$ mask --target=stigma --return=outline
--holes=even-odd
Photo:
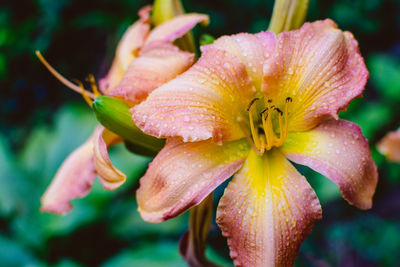
[[[288,131],[288,109],[291,102],[293,101],[291,97],[287,97],[281,111],[279,107],[275,106],[272,99],[266,99],[254,98],[249,104],[247,110],[249,116],[249,120],[251,136],[249,138],[250,143],[259,155],[263,155],[265,151],[267,151],[275,147],[279,147],[283,144],[287,137]]]

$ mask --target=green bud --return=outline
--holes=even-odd
[[[269,27],[269,31],[271,31],[277,34],[284,31],[288,31],[297,29],[301,27],[305,20],[309,3],[309,0],[276,0],[274,5],[273,12],[270,23]]]
[[[105,96],[101,96],[94,99],[92,107],[97,119],[104,127],[125,139],[128,148],[136,153],[148,156],[154,156],[161,150],[165,143],[165,139],[159,139],[145,134],[133,123],[131,115],[129,111],[130,107],[122,101],[116,98]]]

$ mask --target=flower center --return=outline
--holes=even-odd
[[[254,98],[249,104],[247,109],[249,116],[251,135],[250,143],[259,155],[263,155],[264,152],[269,150],[274,147],[279,147],[283,144],[287,137],[288,129],[288,109],[289,105],[292,101],[293,98],[287,97],[283,109],[283,111],[274,105],[272,99],[265,100],[258,98]]]

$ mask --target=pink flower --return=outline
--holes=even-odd
[[[378,149],[382,154],[386,156],[387,160],[393,162],[400,162],[400,127],[398,130],[387,133],[377,145]]]
[[[141,180],[137,196],[140,213],[145,220],[151,222],[160,222],[176,216],[200,202],[225,180],[234,175],[219,203],[217,214],[217,222],[227,239],[235,266],[284,266],[293,265],[301,243],[311,231],[315,220],[321,219],[322,211],[317,197],[305,178],[295,168],[290,161],[307,166],[323,174],[337,184],[344,198],[351,204],[363,209],[370,209],[377,182],[377,168],[371,157],[368,142],[362,135],[358,125],[338,118],[338,110],[345,110],[351,100],[362,94],[368,75],[363,59],[360,55],[357,42],[351,33],[340,31],[332,20],[326,20],[305,24],[301,29],[276,35],[270,32],[220,37],[214,44],[202,47],[203,55],[188,71],[153,91],[145,101],[132,108],[133,120],[145,133],[168,139],[167,144],[150,165],[145,175]]]
[[[106,77],[100,81],[100,89],[105,95],[118,97],[133,105],[145,99],[152,90],[180,74],[192,65],[194,58],[193,54],[181,50],[172,44],[174,40],[184,35],[198,23],[208,23],[208,16],[200,14],[188,14],[180,15],[150,30],[150,16],[151,6],[146,6],[139,11],[140,20],[130,26],[123,36],[117,48],[116,54],[110,70]],[[52,182],[41,199],[42,205],[41,210],[54,213],[63,214],[69,212],[72,208],[70,200],[88,195],[97,173],[104,188],[110,190],[115,189],[125,182],[127,176],[113,166],[108,155],[108,147],[123,142],[122,138],[101,126],[98,126],[90,138],[67,158],[57,172]],[[75,90],[80,91],[76,86],[64,80],[64,82]],[[56,73],[57,77],[61,76]]]

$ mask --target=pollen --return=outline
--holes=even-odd
[[[282,110],[275,105],[272,99],[263,100],[259,98],[254,98],[249,104],[247,109],[249,116],[250,131],[251,133],[250,143],[259,155],[263,155],[265,151],[267,151],[275,147],[279,147],[283,144],[287,137],[288,131],[288,109],[293,100],[289,97],[287,97],[283,105]],[[260,112],[258,111],[261,106],[262,108]]]

